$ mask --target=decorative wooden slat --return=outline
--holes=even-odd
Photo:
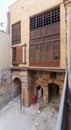
[[[46,47],[45,48],[46,44],[42,43],[44,44],[40,44],[40,61],[44,61],[45,60],[46,50],[45,51]]]
[[[36,60],[35,59],[35,46],[30,46],[30,61]]]
[[[38,61],[40,60],[40,46],[39,45],[35,45],[35,60]]]

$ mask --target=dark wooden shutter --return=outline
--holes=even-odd
[[[20,21],[12,25],[12,44],[17,44],[21,42],[21,22]]]
[[[16,49],[16,62],[22,62],[22,46],[18,46]]]

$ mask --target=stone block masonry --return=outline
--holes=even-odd
[[[12,90],[11,77],[11,70],[9,68],[5,68],[7,69],[0,70],[0,109],[4,107],[10,100],[11,102],[12,96]]]
[[[64,77],[65,73],[63,72],[58,72],[54,73],[42,71],[37,70],[35,71],[33,70],[15,71],[16,70],[12,71],[12,83],[16,80],[14,79],[18,79],[21,83],[21,91],[22,101],[22,105],[27,106],[29,106],[31,103],[31,98],[34,93],[37,97],[38,99],[38,95],[39,91],[38,93],[39,90],[38,90],[40,86],[42,92],[41,94],[44,102],[48,103],[50,99],[51,99],[58,95],[61,100],[61,98],[62,92],[64,80]],[[17,94],[17,90],[16,88],[16,92]],[[12,89],[14,89],[13,87]]]

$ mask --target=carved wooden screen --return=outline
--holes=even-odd
[[[54,63],[52,64],[58,64],[59,67],[60,57],[60,8],[59,6],[54,8],[53,8],[42,13],[37,15],[30,18],[30,65],[35,65],[34,61],[35,62],[41,64],[40,66],[44,66],[44,61],[46,65],[45,66],[49,66],[48,65],[49,62],[53,63],[52,62]],[[42,61],[43,63],[42,65]]]

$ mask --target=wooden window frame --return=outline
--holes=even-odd
[[[12,47],[12,63],[13,65],[22,64],[26,64],[27,63],[26,60],[26,44],[25,44],[21,46]],[[19,62],[18,60],[18,62],[13,60],[14,56],[13,58],[13,49],[18,47],[21,47],[22,49],[22,53],[21,51],[22,55],[21,53],[22,57],[21,56],[22,60],[22,61]],[[23,59],[23,46],[24,48],[24,62]],[[15,60],[16,60],[16,59],[15,58]]]

